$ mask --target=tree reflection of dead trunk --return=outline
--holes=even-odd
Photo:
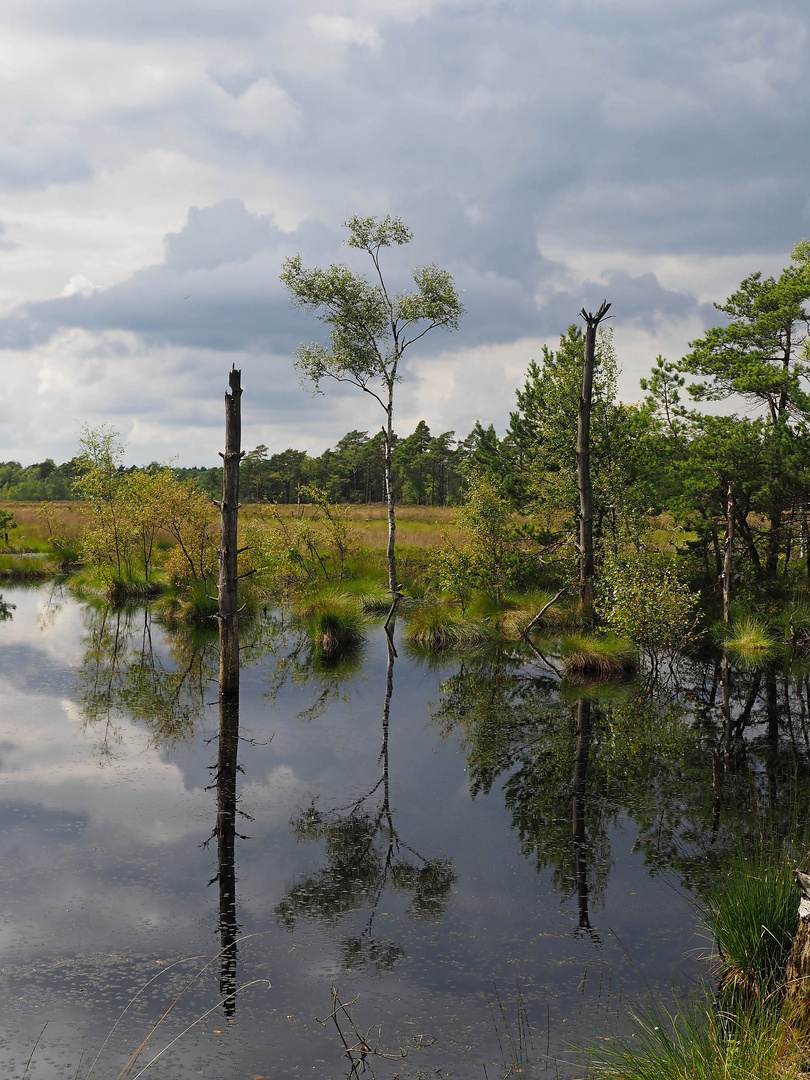
[[[573,797],[572,804],[574,866],[579,918],[578,923],[579,929],[591,932],[589,914],[587,843],[585,819],[587,788],[587,776],[591,739],[591,702],[583,697],[577,704],[577,739],[573,781]]]
[[[230,1017],[235,1011],[235,1002],[238,926],[236,908],[235,842],[236,834],[238,749],[239,741],[239,699],[222,695],[219,702],[220,713],[219,744],[216,779],[217,801],[216,837],[219,892],[219,920],[221,959],[220,992],[223,997],[225,1014]]]

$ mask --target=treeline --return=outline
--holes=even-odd
[[[385,501],[383,432],[370,437],[367,432],[356,430],[347,433],[333,448],[314,458],[306,452],[289,448],[273,454],[262,444],[247,453],[242,463],[241,484],[242,501],[292,503],[309,500],[305,488],[314,486],[326,493],[331,501],[345,503],[372,503]],[[404,438],[394,437],[393,478],[396,501],[407,504],[445,506],[462,501],[464,469],[472,462],[489,459],[498,442],[494,427],[484,429],[479,422],[467,438],[459,441],[451,430],[433,437],[426,422],[421,420],[412,434]],[[75,484],[82,471],[82,458],[76,457],[59,466],[51,459],[25,467],[15,461],[0,463],[0,499],[14,501],[70,500],[77,497]],[[194,482],[201,490],[217,499],[221,493],[222,467],[173,468],[177,480]],[[163,467],[153,462],[146,470],[154,472]],[[131,473],[139,470],[120,466],[121,473]]]

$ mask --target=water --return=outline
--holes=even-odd
[[[681,685],[650,692],[638,683],[585,698],[538,662],[506,655],[428,662],[401,646],[392,661],[382,628],[373,629],[363,654],[335,666],[318,664],[295,632],[270,619],[244,633],[237,773],[219,756],[215,641],[165,632],[142,609],[119,614],[83,605],[46,587],[4,591],[17,608],[0,627],[2,811],[0,1076],[21,1077],[38,1036],[29,1077],[82,1077],[112,1030],[93,1076],[114,1077],[166,1007],[176,1002],[142,1053],[139,1068],[193,1023],[146,1074],[165,1078],[344,1077],[349,1069],[331,1012],[333,986],[349,1011],[340,1015],[343,1032],[403,1061],[370,1055],[366,1062],[378,1077],[493,1077],[505,1074],[521,1006],[531,1026],[536,1076],[582,1076],[587,1064],[583,1046],[596,1049],[627,1025],[627,1002],[692,986],[705,976],[710,943],[701,933],[690,891],[717,859],[765,821],[788,836],[806,806],[808,686],[801,674],[728,673],[724,701],[722,668],[713,657],[692,665]],[[238,799],[235,827],[216,834],[218,798],[226,820],[234,780]]]

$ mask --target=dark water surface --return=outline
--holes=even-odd
[[[538,1075],[584,1076],[586,1063],[576,1044],[597,1048],[627,1022],[626,1005],[653,991],[663,999],[703,978],[709,943],[699,931],[689,887],[763,822],[787,833],[807,802],[807,684],[800,675],[725,672],[715,658],[691,666],[684,686],[655,690],[636,684],[591,696],[564,686],[538,662],[500,655],[429,663],[399,647],[392,665],[381,628],[373,629],[363,654],[335,667],[315,663],[305,641],[270,619],[245,632],[238,748],[236,836],[215,836],[218,800],[228,803],[227,776],[217,765],[216,643],[165,632],[143,611],[119,613],[91,608],[48,588],[5,590],[17,610],[0,628],[2,901],[0,905],[2,1027],[0,1077],[21,1077],[38,1035],[30,1078],[84,1076],[124,1007],[141,988],[91,1075],[114,1077],[161,1013],[207,963],[150,1041],[139,1067],[205,1013],[146,1073],[163,1078],[343,1077],[348,1068],[329,1016],[333,984],[362,1034],[382,1051],[409,1050],[404,1061],[368,1058],[378,1077],[501,1077],[510,1063],[504,1024],[517,1036],[519,997],[531,1027]]]

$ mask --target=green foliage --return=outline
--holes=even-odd
[[[753,616],[747,615],[733,621],[730,632],[724,641],[724,647],[726,651],[740,661],[749,661],[753,659],[766,660],[774,653],[777,645],[773,631],[765,623]]]
[[[331,660],[343,652],[358,648],[365,639],[365,620],[355,604],[349,599],[341,597],[323,597],[308,604],[302,616],[316,650],[323,659]]]
[[[124,447],[117,432],[103,425],[94,430],[85,427],[81,439],[82,450],[75,487],[77,495],[88,503],[90,518],[82,533],[81,544],[84,560],[98,567],[109,585],[109,595],[128,596],[141,578],[148,587],[153,578],[159,533],[164,530],[176,543],[165,561],[164,569],[174,589],[200,585],[209,592],[217,572],[216,544],[217,530],[210,500],[193,482],[178,480],[170,469],[156,466],[143,470],[124,470],[123,463]]]
[[[3,535],[5,543],[8,544],[9,540],[8,533],[19,526],[15,519],[13,513],[4,509],[0,509],[0,534]]]
[[[407,244],[413,236],[399,218],[386,215],[383,219],[352,217],[345,224],[349,231],[348,245],[368,252],[374,266],[375,279],[371,281],[342,265],[311,269],[304,268],[299,254],[284,261],[281,278],[296,305],[304,308],[329,327],[329,348],[317,343],[301,345],[296,352],[296,367],[318,392],[324,378],[349,383],[372,396],[385,412],[383,469],[389,510],[388,587],[393,594],[398,586],[395,557],[395,496],[392,473],[394,387],[401,377],[399,367],[406,350],[434,328],[456,329],[463,310],[451,275],[433,265],[413,270],[414,292],[389,292],[380,265],[380,249]]]
[[[266,519],[253,519],[244,526],[243,536],[246,549],[246,566],[264,582],[274,596],[281,600],[289,599],[307,588],[313,588],[323,583],[340,584],[347,571],[347,561],[357,550],[357,536],[341,508],[329,502],[325,492],[312,486],[304,491],[313,502],[306,508],[287,517],[277,506],[270,507]]]
[[[457,523],[464,534],[462,545],[454,545],[446,535],[442,545],[433,555],[431,568],[441,588],[449,592],[465,611],[475,590],[482,592],[500,607],[504,593],[515,581],[521,562],[521,535],[516,525],[511,505],[497,479],[478,469],[474,469],[469,473],[466,500],[458,512]]]
[[[687,648],[696,639],[699,623],[699,596],[691,592],[686,584],[680,580],[674,564],[661,562],[647,554],[631,552],[606,560],[601,576],[599,614],[613,631],[634,642],[655,667],[663,655]]]
[[[413,236],[399,218],[387,215],[382,219],[352,217],[345,224],[349,231],[348,246],[367,251],[372,259],[378,280],[372,282],[343,265],[333,265],[325,269],[305,269],[299,254],[288,258],[284,263],[281,278],[296,305],[304,308],[330,328],[330,349],[318,344],[302,345],[296,352],[298,369],[318,388],[324,377],[348,381],[372,393],[371,384],[381,382],[390,392],[398,376],[398,363],[405,349],[433,328],[456,329],[463,310],[450,274],[431,265],[413,271],[414,292],[389,295],[380,272],[380,252],[382,248],[408,243]]]
[[[581,390],[584,337],[582,329],[573,324],[560,338],[558,351],[544,347],[541,362],[531,361],[523,388],[517,392],[517,409],[511,416],[509,434],[510,458],[514,474],[511,484],[520,505],[530,506],[551,538],[573,537],[577,531],[579,504],[576,452],[578,406]],[[618,368],[610,330],[602,328],[598,335],[594,375],[590,451],[594,506],[595,539],[608,538],[612,543],[637,531],[637,522],[649,505],[650,454],[646,431],[650,421],[647,412],[618,403],[616,387]]]
[[[494,636],[491,627],[483,620],[466,617],[450,610],[444,604],[418,606],[408,616],[404,637],[409,643],[418,647],[438,651],[479,647],[492,641]]]

